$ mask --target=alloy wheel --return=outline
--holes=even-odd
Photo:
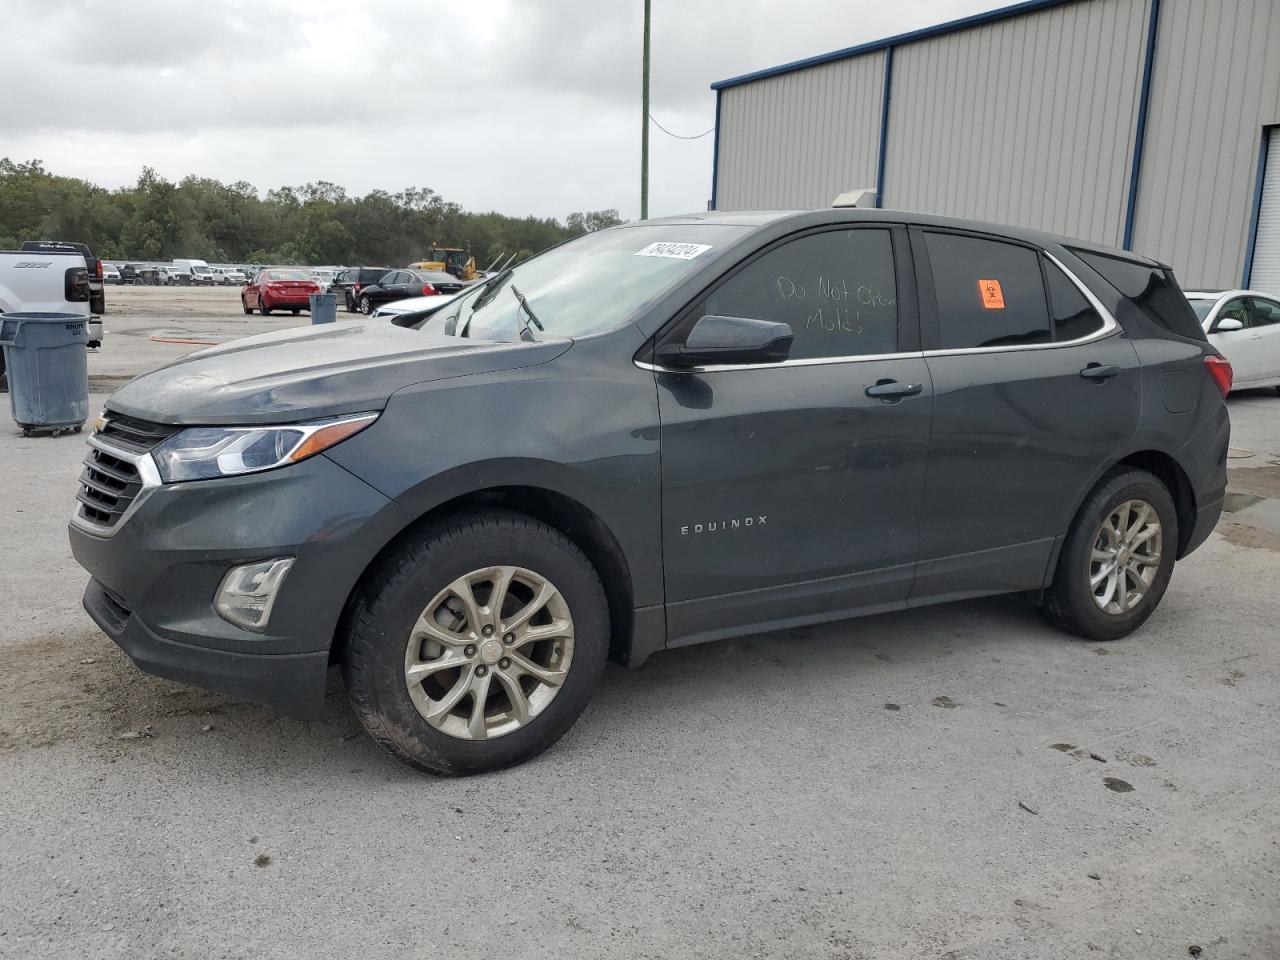
[[[575,627],[566,601],[553,583],[534,571],[514,566],[495,566],[472,571],[449,584],[431,600],[412,627],[408,638],[404,669],[406,686],[416,709],[429,724],[452,738],[485,741],[523,728],[547,708],[562,687],[572,663]]]
[[[1126,615],[1145,597],[1160,568],[1163,545],[1163,531],[1156,509],[1143,499],[1126,500],[1114,508],[1103,521],[1094,540],[1089,559],[1089,583],[1095,604],[1105,613],[1113,615]]]

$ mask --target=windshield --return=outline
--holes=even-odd
[[[679,224],[614,228],[589,234],[552,249],[516,267],[483,280],[459,305],[457,329],[470,338],[504,340],[532,335],[538,339],[584,336],[609,330],[703,264],[718,248],[738,239],[751,228],[716,224]],[[510,289],[513,285],[524,298],[543,329],[527,330],[528,311]]]
[[[267,272],[266,279],[270,281],[307,281],[312,278],[305,272],[301,270],[273,270]]]
[[[191,268],[194,273],[200,274],[211,273],[211,268],[204,266],[200,266],[196,265]]]
[[[1198,319],[1203,323],[1207,318],[1216,300],[1212,299],[1189,298],[1189,302]]]

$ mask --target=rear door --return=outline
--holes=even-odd
[[[925,354],[936,397],[921,522],[920,557],[912,600],[921,600],[1038,588],[1044,581],[1057,538],[1066,534],[1076,504],[1098,471],[1136,432],[1140,410],[1141,367],[1132,344],[1093,295],[1053,259],[1034,247],[986,235],[913,227],[912,245],[921,278],[921,307]]]
[[[669,642],[678,645],[756,628],[818,621],[854,611],[903,606],[911,585],[932,403],[928,372],[918,350],[918,318],[905,229],[883,226],[818,230],[777,242],[726,274],[663,335],[662,342],[682,343],[693,323],[706,314],[786,321],[796,335],[790,358],[783,363],[709,366],[688,371],[656,370],[662,433],[663,549]]]

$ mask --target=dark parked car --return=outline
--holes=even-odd
[[[122,284],[129,285],[156,285],[158,281],[158,271],[156,267],[148,264],[127,263],[120,267],[120,279]]]
[[[370,314],[379,306],[384,303],[416,297],[455,293],[468,285],[447,273],[418,270],[402,269],[387,271],[373,284],[362,287],[356,297],[359,311],[366,315]]]
[[[265,317],[274,310],[286,309],[296,316],[303,310],[310,310],[310,294],[319,293],[321,288],[304,269],[288,268],[272,268],[260,271],[241,291],[242,309],[245,314],[252,314],[256,307]]]
[[[90,292],[90,313],[100,315],[105,313],[105,290],[103,262],[100,258],[94,256],[86,243],[76,242],[40,240],[40,241],[24,241],[20,248],[21,252],[73,252],[81,254],[85,260],[88,272]]]
[[[359,308],[358,298],[361,290],[365,287],[376,283],[391,269],[387,267],[356,267],[340,270],[328,288],[328,292],[335,293],[344,304],[347,312],[356,312]]]
[[[70,534],[74,556],[92,574],[84,604],[96,622],[146,670],[256,699],[304,717],[320,712],[329,663],[340,662],[354,710],[370,735],[422,770],[459,774],[520,762],[556,742],[585,707],[607,655],[635,665],[664,648],[989,594],[1027,592],[1053,624],[1092,640],[1117,640],[1139,627],[1155,611],[1175,568],[1215,527],[1224,499],[1230,367],[1211,346],[1167,267],[1135,255],[1012,228],[875,210],[827,210],[796,214],[704,214],[592,232],[492,277],[413,324],[348,324],[273,333],[198,352],[129,383],[110,399],[83,473]]]

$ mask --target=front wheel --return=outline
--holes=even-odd
[[[1171,578],[1178,546],[1178,522],[1175,506],[1167,488],[1152,474],[1136,469],[1113,472],[1098,485],[1078,512],[1061,552],[1053,583],[1045,594],[1044,613],[1051,623],[1085,638],[1098,641],[1114,640],[1130,634],[1145,622],[1159,604]]]
[[[571,727],[588,703],[606,658],[609,636],[608,604],[595,569],[577,547],[557,530],[526,516],[502,510],[454,516],[428,526],[374,569],[352,612],[343,655],[343,675],[355,713],[367,732],[404,762],[429,772],[454,776],[501,768],[530,759],[550,747]]]

